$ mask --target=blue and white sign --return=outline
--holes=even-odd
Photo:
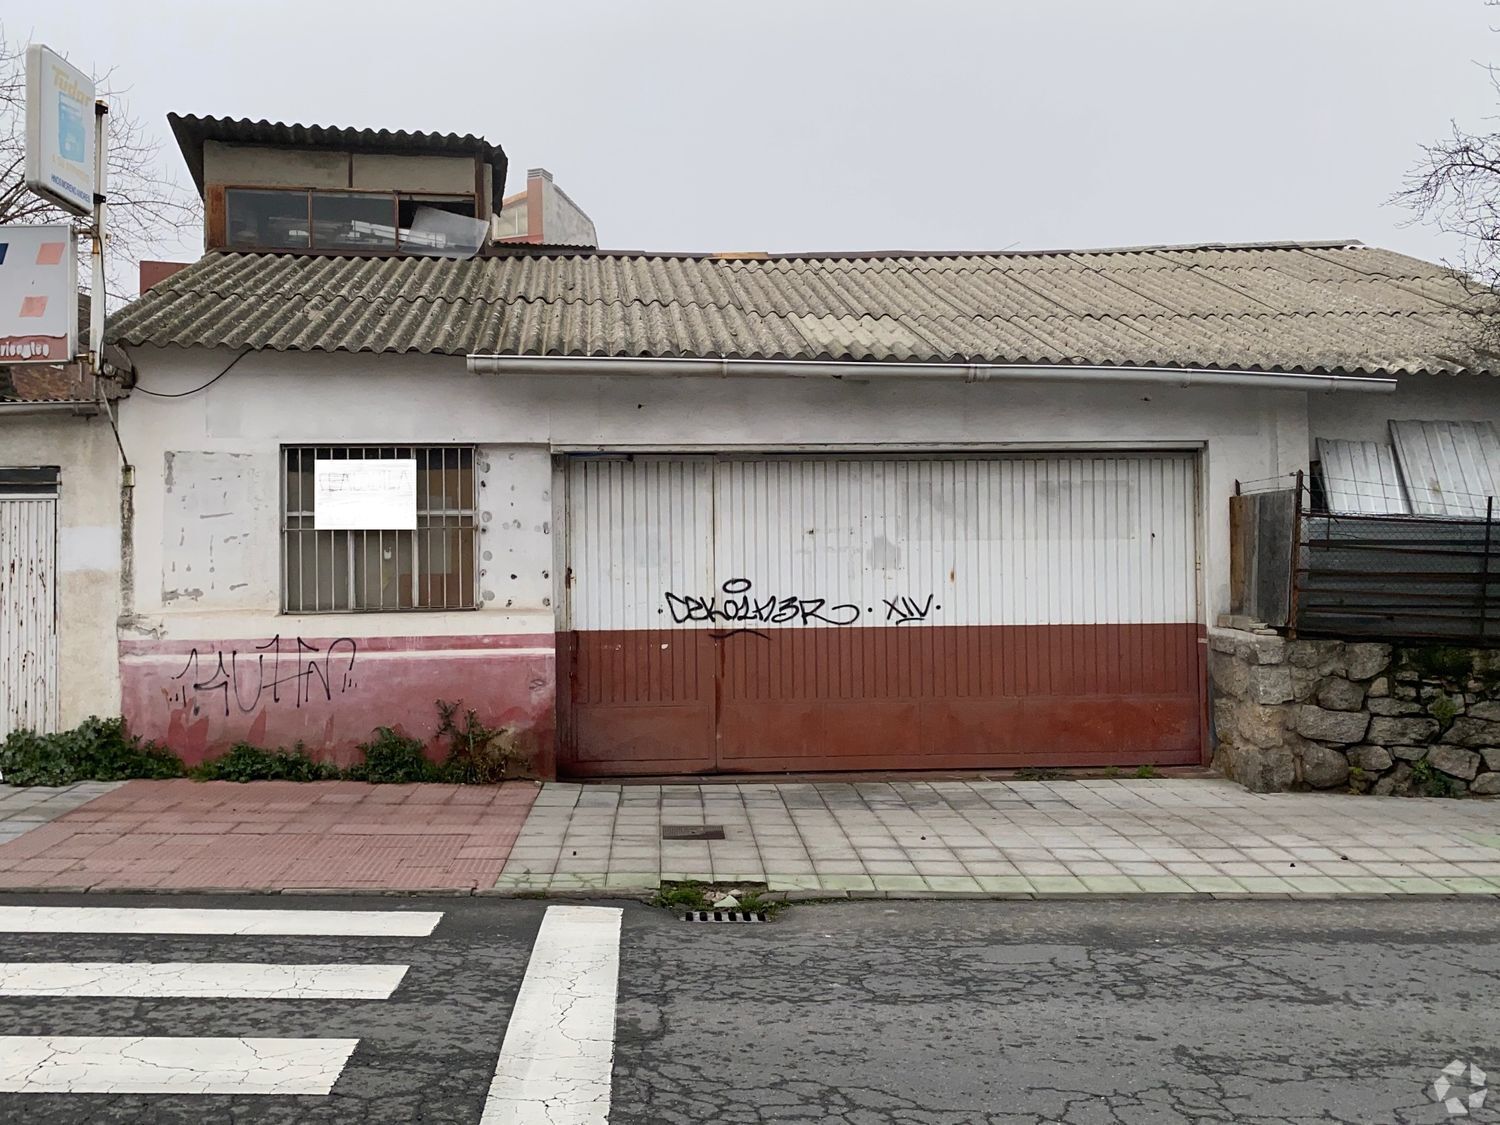
[[[28,188],[64,209],[80,215],[92,212],[95,189],[95,135],[94,120],[95,84],[91,78],[46,47],[34,44],[26,50],[26,149],[25,180]]]

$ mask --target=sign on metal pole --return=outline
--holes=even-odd
[[[43,45],[28,46],[26,57],[26,142],[25,183],[29,189],[72,213],[83,215],[93,212],[95,188],[95,84],[89,76]]]
[[[76,356],[78,341],[78,304],[77,261],[73,232],[67,224],[49,225],[16,225],[0,227],[0,364],[33,363],[59,364],[71,361]]]

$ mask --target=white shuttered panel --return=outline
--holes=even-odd
[[[616,629],[788,625],[1020,625],[1197,622],[1195,460],[1185,455],[938,459],[814,458],[577,460],[570,464],[571,629]]]
[[[664,600],[667,592],[701,590],[713,582],[712,461],[705,459],[580,459],[570,461],[567,493],[569,540],[569,630],[672,628],[672,620]]]
[[[0,496],[0,564],[3,568],[3,580],[0,584],[0,738],[14,729],[28,729],[46,733],[55,730],[58,720],[56,590],[56,497],[27,495],[14,497]]]

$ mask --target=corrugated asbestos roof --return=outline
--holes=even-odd
[[[1446,268],[1357,244],[1278,244],[1043,253],[732,256],[594,252],[509,254],[466,261],[213,253],[161,283],[111,318],[110,339],[119,343],[312,351],[658,357],[681,356],[1183,367],[1302,372],[1425,373],[1496,372],[1500,360],[1475,351],[1474,299]]]
[[[258,120],[170,114],[167,119],[200,195],[204,192],[203,144],[208,140],[247,145],[308,147],[370,152],[426,154],[479,155],[493,168],[494,201],[497,211],[502,200],[508,161],[502,148],[476,136],[283,123]]]

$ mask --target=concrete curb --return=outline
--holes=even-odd
[[[1076,901],[1080,902],[1189,900],[1204,901],[1405,901],[1500,900],[1500,892],[1388,893],[1350,892],[997,892],[800,890],[768,893],[767,900],[793,905],[856,901],[994,901]],[[210,895],[315,897],[319,896],[423,898],[487,897],[535,901],[635,900],[648,901],[656,895],[658,888],[613,888],[541,890],[499,888],[243,887],[208,886],[163,888],[37,885],[0,888],[0,903],[8,895],[92,894],[104,896],[131,895],[189,896]]]

